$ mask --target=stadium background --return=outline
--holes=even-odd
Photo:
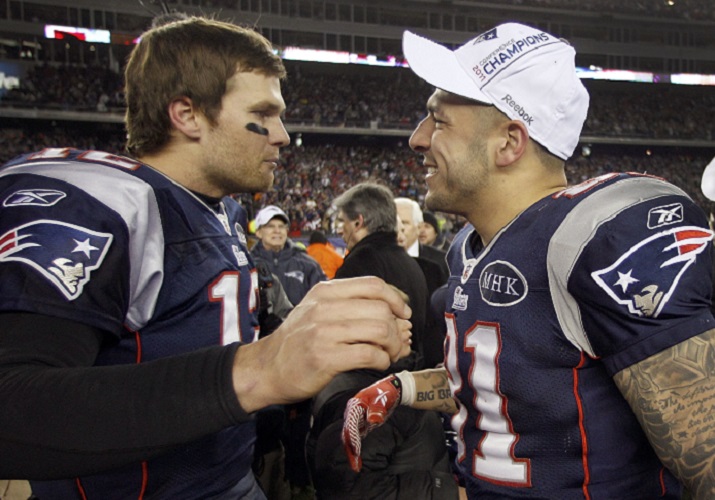
[[[330,202],[347,188],[366,179],[380,179],[397,194],[422,201],[425,189],[423,169],[407,146],[408,135],[422,115],[430,89],[401,64],[401,33],[407,28],[455,47],[495,24],[512,20],[534,25],[565,38],[577,48],[577,65],[584,69],[584,82],[591,94],[591,107],[581,142],[567,168],[571,184],[610,171],[633,171],[663,176],[689,193],[710,214],[715,206],[700,193],[701,172],[715,155],[715,7],[712,0],[507,0],[488,2],[465,0],[422,0],[381,2],[370,0],[175,0],[166,3],[169,9],[189,13],[212,14],[219,18],[253,26],[270,39],[285,57],[289,75],[282,88],[288,108],[285,121],[293,143],[284,151],[273,191],[241,199],[251,214],[267,204],[278,204],[291,216],[293,237],[321,226],[330,231]],[[0,163],[24,152],[50,146],[68,146],[123,152],[121,69],[133,42],[162,9],[158,2],[131,0],[0,0]],[[59,27],[49,39],[45,34],[46,25],[109,31],[107,43],[87,41],[94,32]],[[351,58],[358,64],[293,60],[297,52],[300,59]],[[446,222],[459,227],[459,219]]]

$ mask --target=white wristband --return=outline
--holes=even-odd
[[[396,378],[401,382],[401,400],[399,404],[409,406],[414,403],[416,396],[416,389],[414,375],[410,372],[406,370],[395,374]]]

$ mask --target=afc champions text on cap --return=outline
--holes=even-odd
[[[571,156],[578,143],[581,131],[588,111],[589,95],[577,75],[575,65],[575,50],[565,41],[538,29],[517,23],[505,23],[480,35],[453,51],[435,42],[407,31],[403,34],[403,52],[411,69],[420,77],[432,85],[445,91],[497,107],[511,119],[523,121],[531,137],[555,155],[565,160]]]

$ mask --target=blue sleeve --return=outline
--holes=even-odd
[[[686,196],[668,196],[633,204],[599,226],[575,266],[569,284],[569,290],[579,302],[582,324],[595,354],[602,358],[611,374],[714,327],[715,321],[710,311],[712,288],[712,233],[708,228],[704,213]]]
[[[105,205],[82,190],[62,180],[30,174],[0,177],[0,197],[5,204],[0,213],[0,311],[25,311],[52,315],[81,322],[118,335],[122,327],[129,302],[129,263],[125,249],[128,241],[127,227],[119,216]]]

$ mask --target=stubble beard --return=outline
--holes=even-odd
[[[273,186],[274,180],[274,176],[273,172],[265,173],[262,163],[251,172],[245,172],[249,167],[239,168],[231,175],[227,175],[224,181],[225,185],[232,187],[234,193],[261,193],[269,191]]]
[[[463,216],[467,211],[465,207],[474,203],[475,192],[482,190],[488,185],[489,181],[487,174],[488,157],[485,141],[475,141],[463,159],[454,163],[455,167],[460,164],[464,167],[456,169],[467,173],[466,178],[444,178],[442,188],[438,192],[429,189],[425,197],[425,207],[432,211],[439,211]],[[454,171],[454,167],[447,170]]]

